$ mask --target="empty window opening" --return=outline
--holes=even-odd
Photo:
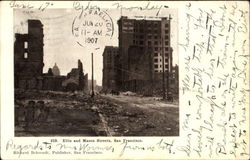
[[[24,58],[27,59],[28,57],[28,53],[26,51],[24,54]]]
[[[28,42],[24,42],[24,48],[27,49],[28,47]]]

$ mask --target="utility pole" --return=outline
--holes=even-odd
[[[93,67],[94,69],[93,64],[93,53],[91,53],[92,69],[92,92],[91,96],[93,99],[94,95],[94,72]]]
[[[170,97],[169,93],[170,89],[169,88],[169,72],[171,71],[172,63],[169,62],[172,61],[171,57],[170,56],[170,52],[172,52],[170,46],[167,47],[169,47],[168,52],[168,54],[167,61],[168,59],[167,64],[167,99],[170,100],[169,97],[170,99],[169,95]],[[172,20],[171,15],[170,13],[168,22],[169,26],[169,33],[167,33],[169,36],[169,46],[171,43],[171,39],[170,41],[171,37],[170,39],[171,28],[170,25],[171,27],[171,18]]]
[[[162,50],[162,83],[163,87],[162,85],[163,89],[163,99],[166,99],[166,95],[165,91],[166,93],[165,84],[165,62],[164,47],[164,41],[163,32],[161,36]]]

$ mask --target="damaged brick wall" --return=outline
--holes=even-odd
[[[38,20],[28,20],[28,34],[15,34],[15,38],[16,38],[14,45],[14,67],[15,87],[27,89],[26,88],[32,89],[37,87],[39,83],[38,84],[38,79],[42,76],[43,66],[44,66],[43,59],[43,27],[42,23]]]
[[[60,76],[59,68],[56,66],[58,70],[57,74],[53,74],[51,67],[47,73],[43,74],[43,65],[44,67],[43,58],[44,54],[43,47],[44,46],[43,41],[44,34],[43,33],[43,26],[40,20],[28,20],[28,34],[21,34],[15,33],[14,52],[14,84],[15,88],[28,89],[51,90],[61,91],[70,90],[84,90],[87,86],[85,83],[88,81],[86,76],[84,76],[82,64],[80,60],[78,60],[78,68],[73,68],[70,73],[66,76]],[[54,68],[55,71],[55,65]]]

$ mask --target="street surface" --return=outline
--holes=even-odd
[[[63,92],[41,91],[25,91],[17,90],[15,93],[15,136],[179,136],[179,109],[177,103],[169,103],[158,100],[152,97],[145,97],[121,95],[97,95],[93,98],[80,92],[69,93]],[[36,112],[39,101],[43,101],[48,111],[48,116],[44,119],[42,121],[35,118],[31,121],[27,121],[24,114],[28,107],[30,101],[35,102],[34,112]]]
[[[109,127],[113,129],[114,133],[112,134],[118,136],[122,135],[133,136],[178,136],[179,132],[179,112],[178,103],[176,102],[173,103],[160,100],[160,98],[149,97],[129,96],[124,95],[120,94],[121,95],[113,95],[109,94],[103,95],[101,97],[119,106],[117,117],[115,115],[110,118],[106,118],[110,120],[110,124],[115,123]]]

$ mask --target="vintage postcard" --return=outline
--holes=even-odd
[[[249,140],[249,82],[249,2],[245,1],[198,1],[39,1],[4,1],[0,3],[1,59],[1,159],[13,159],[230,159],[237,159],[244,160],[249,159],[250,153]]]

